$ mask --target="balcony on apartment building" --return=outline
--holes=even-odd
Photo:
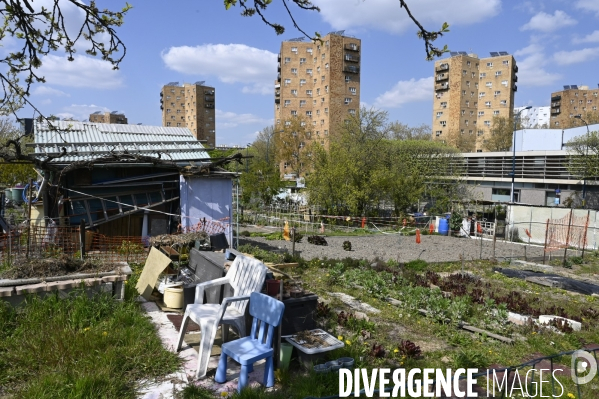
[[[447,90],[449,87],[448,81],[444,83],[438,84],[435,85],[435,91],[443,90]]]
[[[205,108],[214,108],[214,104],[212,103],[205,103]]]
[[[436,76],[436,81],[440,81],[447,80],[449,78],[448,74],[442,73],[444,74],[440,74]]]
[[[351,62],[359,62],[360,58],[357,56],[355,56],[348,54],[345,55],[345,60]]]
[[[560,113],[560,111],[561,113],[560,108],[552,108],[551,110],[551,114],[554,115],[556,115]]]
[[[556,95],[558,96],[552,96],[551,99],[552,102],[556,101],[560,101],[561,99],[561,95]]]
[[[345,65],[343,71],[346,72],[358,74],[360,70],[360,68],[356,66],[351,65],[347,65],[346,67]]]
[[[346,44],[345,47],[346,50],[354,51],[358,52],[360,51],[360,47],[355,44]]]
[[[516,65],[515,64],[513,69],[514,73],[518,73],[518,66]]]
[[[561,105],[561,101],[555,101],[557,102],[552,102],[551,105],[552,108],[555,108],[560,106]]]
[[[444,71],[449,69],[449,65],[447,64],[442,64],[440,65],[435,69],[437,72]]]

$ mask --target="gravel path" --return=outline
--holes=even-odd
[[[421,236],[421,244],[416,244],[415,236],[381,235],[375,236],[353,237],[326,237],[329,246],[319,246],[308,243],[306,235],[295,247],[296,253],[308,260],[315,258],[341,258],[350,257],[358,259],[372,259],[377,256],[385,260],[394,259],[405,262],[420,258],[428,262],[459,261],[462,254],[466,260],[479,259],[481,254],[481,239],[475,239],[439,236]],[[496,241],[496,258],[500,260],[504,258],[517,257],[524,258],[526,248],[527,257],[543,257],[543,248],[521,244]],[[257,245],[265,249],[278,252],[291,252],[292,246],[290,242],[275,240],[266,240],[260,237],[240,237],[240,244],[248,244]],[[482,259],[488,259],[493,257],[493,242],[489,240],[482,240]],[[352,251],[343,251],[343,243],[348,239],[352,245]]]

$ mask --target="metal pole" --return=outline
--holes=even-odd
[[[547,248],[548,229],[549,225],[549,220],[551,219],[547,219],[546,226],[546,231],[544,245],[543,260],[543,264],[545,264]]]
[[[33,179],[29,179],[28,211],[28,232],[27,239],[26,258],[29,258],[30,248],[32,228],[31,224],[31,213],[33,194]]]
[[[579,115],[575,115],[574,118],[579,119],[586,125],[587,131],[587,139],[585,149],[585,157],[588,157],[588,150],[590,134],[588,125],[586,121],[582,118],[580,114]],[[586,169],[583,181],[582,203],[584,209],[586,206]],[[586,159],[585,162],[587,161]]]

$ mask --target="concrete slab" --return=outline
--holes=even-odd
[[[338,298],[347,305],[353,309],[359,311],[373,313],[380,313],[380,310],[375,308],[368,304],[360,301],[351,296],[344,293],[332,293],[330,295]]]

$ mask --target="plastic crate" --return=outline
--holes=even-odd
[[[310,295],[300,298],[293,298],[285,299],[283,302],[285,306],[281,329],[281,334],[284,336],[293,334],[301,331],[314,329],[316,324],[314,319],[317,306],[318,296],[316,295]]]

